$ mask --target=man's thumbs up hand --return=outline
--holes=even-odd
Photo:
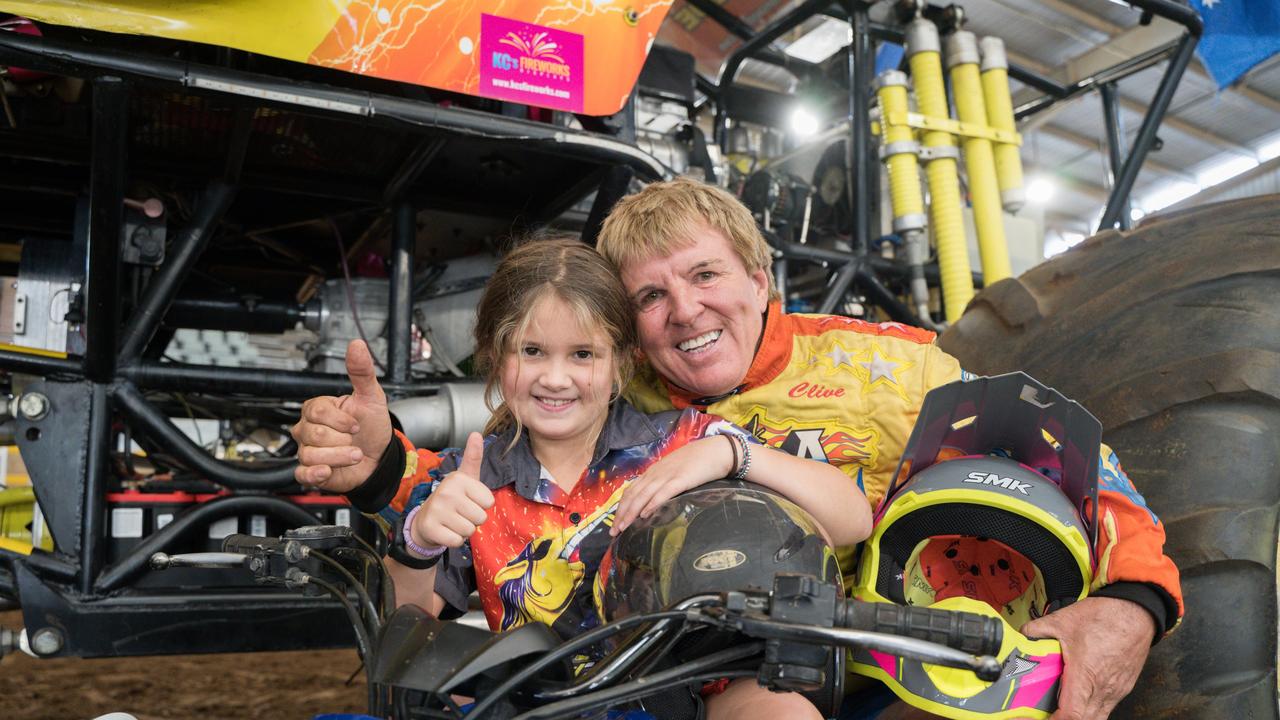
[[[298,446],[299,467],[295,470],[295,478],[300,484],[338,492],[346,492],[363,484],[373,472],[382,454],[392,439],[390,419],[385,396],[377,380],[372,356],[363,340],[353,340],[348,347],[346,359],[347,372],[353,388],[352,394],[339,397],[323,396],[310,399],[303,404],[300,421],[290,431]]]
[[[461,547],[488,518],[486,511],[494,505],[494,495],[480,480],[484,448],[483,437],[474,431],[469,437],[457,470],[446,476],[425,502],[421,510],[414,516],[411,531],[416,542],[427,547]]]

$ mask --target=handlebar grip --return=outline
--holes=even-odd
[[[223,539],[222,548],[223,552],[244,554],[248,555],[263,551],[282,551],[285,542],[278,538],[263,537],[243,534],[230,534]]]
[[[852,600],[846,602],[846,627],[905,636],[937,643],[976,655],[990,655],[999,652],[1003,639],[1003,624],[999,618],[973,613],[899,605],[882,602],[867,602]]]

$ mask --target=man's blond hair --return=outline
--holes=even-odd
[[[718,187],[686,178],[650,184],[640,192],[620,200],[603,223],[597,246],[601,254],[620,270],[632,263],[666,255],[691,244],[695,233],[704,228],[710,228],[723,234],[750,274],[762,269],[768,278],[770,299],[778,299],[772,274],[772,252],[759,230],[751,213],[736,197]]]

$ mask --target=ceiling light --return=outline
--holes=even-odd
[[[1148,212],[1154,212],[1173,205],[1198,193],[1202,188],[1194,183],[1176,181],[1167,184],[1144,198],[1141,204]]]
[[[1233,156],[1196,174],[1197,182],[1202,188],[1211,187],[1254,168],[1260,164],[1255,158],[1245,156]]]
[[[1257,152],[1260,160],[1265,162],[1274,158],[1280,156],[1280,137],[1272,137],[1270,141],[1261,146]]]
[[[783,50],[786,55],[813,63],[819,63],[825,60],[839,50],[849,45],[852,37],[851,27],[849,23],[831,18],[824,18],[822,23],[793,42]]]
[[[811,136],[817,133],[820,128],[820,123],[817,117],[803,107],[799,107],[794,110],[790,118],[790,125],[793,132],[797,135],[803,137]]]
[[[1056,194],[1057,188],[1055,184],[1049,180],[1044,178],[1035,178],[1027,185],[1027,199],[1029,203],[1042,205],[1047,203]]]
[[[1084,240],[1086,236],[1082,234],[1073,232],[1059,232],[1056,237],[1046,241],[1044,249],[1044,257],[1047,259],[1063,252]]]

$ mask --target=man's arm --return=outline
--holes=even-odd
[[[1070,720],[1107,717],[1121,699],[1131,691],[1144,665],[1151,645],[1179,623],[1183,609],[1178,569],[1163,552],[1164,527],[1128,479],[1111,449],[1103,444],[1099,467],[1098,567],[1090,597],[1023,626],[1022,633],[1032,637],[1056,637],[1063,645],[1064,673],[1059,695],[1059,708],[1051,720]]]
[[[1097,565],[1091,596],[1116,598],[1136,603],[1144,607],[1157,625],[1156,640],[1171,631],[1181,619],[1183,608],[1179,571],[1172,561],[1164,553],[1165,527],[1125,474],[1114,451],[1104,443],[1100,449],[1098,476],[1099,502],[1098,520]]]

